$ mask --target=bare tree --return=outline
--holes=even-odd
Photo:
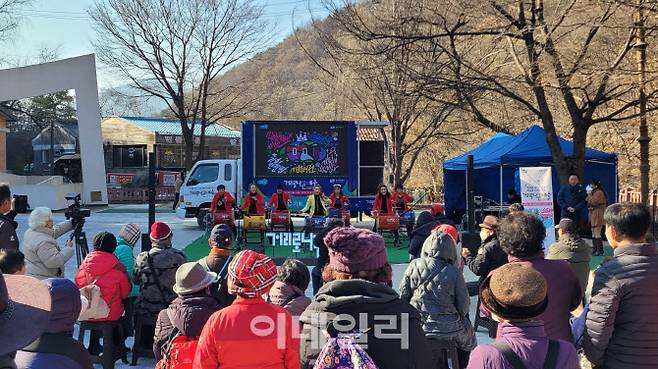
[[[364,42],[351,32],[340,32],[340,23],[333,17],[326,22],[335,23],[338,27],[325,23],[314,22],[316,41],[322,45],[322,55],[314,55],[305,45],[299,43],[318,68],[322,69],[339,91],[336,95],[345,96],[355,108],[372,120],[388,121],[390,125],[388,138],[390,171],[395,185],[406,183],[422,151],[439,140],[463,133],[463,130],[448,126],[456,110],[452,89],[445,84],[440,92],[437,84],[433,85],[435,94],[430,99],[425,93],[426,86],[422,80],[414,79],[408,68],[413,64],[416,72],[429,73],[446,73],[445,52],[441,49],[427,50],[426,57],[431,58],[431,62],[426,60],[421,63],[414,56],[415,51],[411,46],[400,43],[390,47],[394,40],[383,45],[373,40]],[[401,20],[418,10],[412,7],[381,6],[378,16],[389,16],[396,19],[396,25],[403,27],[407,26]],[[338,17],[348,15],[342,10],[338,10]],[[337,112],[342,109],[336,107],[335,119],[341,119]],[[341,99],[335,99],[336,105],[340,105]],[[375,17],[369,22],[378,22]],[[382,52],[371,52],[378,49]]]
[[[492,0],[481,2],[462,0],[428,2],[420,0],[382,0],[377,2],[411,3],[425,10],[401,20],[406,26],[399,26],[395,18],[378,16],[378,24],[364,26],[364,20],[373,7],[344,0],[338,7],[345,7],[346,11],[336,13],[343,29],[360,39],[382,47],[370,51],[381,54],[400,45],[413,45],[419,58],[434,47],[443,49],[452,59],[451,75],[428,74],[411,70],[414,77],[424,81],[431,95],[431,86],[436,84],[441,91],[446,83],[451,84],[457,93],[458,105],[484,126],[505,128],[508,124],[500,120],[499,111],[505,107],[514,112],[517,119],[527,122],[540,121],[546,132],[546,138],[561,182],[566,182],[570,172],[583,173],[587,135],[592,126],[606,122],[622,122],[637,118],[639,101],[632,75],[629,54],[633,47],[636,34],[631,11],[624,5],[615,1],[592,1]],[[573,137],[574,153],[570,156],[564,154],[559,144],[559,130],[567,126]],[[657,94],[655,90],[645,94],[649,100]],[[327,0],[331,6],[338,6],[334,0]],[[402,33],[391,30],[403,29]]]
[[[0,41],[2,41],[9,37],[14,30],[18,27],[21,17],[16,13],[22,8],[32,2],[31,0],[0,0]]]
[[[130,80],[132,86],[164,101],[172,115],[179,120],[185,145],[185,166],[189,169],[195,160],[203,159],[205,144],[205,129],[219,119],[228,118],[242,114],[252,106],[256,99],[238,100],[239,84],[213,84],[215,80],[234,65],[244,61],[267,45],[269,40],[268,27],[262,16],[262,8],[253,0],[108,0],[97,1],[89,12],[97,29],[98,37],[94,45],[101,61]],[[194,158],[194,135],[199,136],[198,155]]]

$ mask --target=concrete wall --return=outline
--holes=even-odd
[[[79,125],[80,149],[83,179],[82,197],[84,202],[88,204],[107,204],[108,200],[100,124],[101,118],[100,113],[96,75],[95,56],[92,54],[53,62],[11,69],[0,70],[0,101],[28,98],[64,90],[74,89],[76,97],[76,112]]]
[[[82,193],[83,189],[83,184],[79,183],[64,183],[64,178],[61,176],[22,176],[6,173],[0,173],[0,183],[9,183],[13,195],[27,195],[29,204],[32,209],[36,207],[43,206],[49,207],[53,210],[61,210],[70,205],[64,197],[69,193]]]

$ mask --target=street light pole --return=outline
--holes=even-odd
[[[50,174],[51,176],[55,174],[54,169],[54,121],[55,117],[54,116],[51,120],[50,127],[50,141],[49,156]]]

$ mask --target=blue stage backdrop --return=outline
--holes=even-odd
[[[357,135],[357,126],[353,121],[249,121],[243,123],[242,129],[243,171],[243,181],[244,191],[248,190],[250,183],[255,182],[267,197],[276,191],[277,185],[282,184],[287,192],[293,196],[294,203],[292,207],[295,211],[303,206],[304,198],[311,192],[315,184],[319,184],[328,196],[331,192],[334,184],[340,184],[348,196],[354,195],[358,186]],[[248,149],[253,155],[244,155]]]
[[[518,167],[545,166],[553,166],[553,160],[548,146],[545,139],[545,131],[540,126],[533,126],[516,136],[498,133],[478,147],[466,153],[444,162],[445,207],[447,215],[457,217],[464,213],[466,206],[466,176],[467,158],[470,153],[474,156],[475,178],[475,194],[500,203],[502,194],[502,202],[507,202],[507,190],[514,188],[519,191],[518,172]],[[615,154],[608,153],[588,148],[586,154],[585,176],[582,183],[586,184],[595,179],[601,180],[611,202],[615,201],[618,197],[617,158]],[[573,152],[573,143],[560,137],[560,144],[565,155],[571,156]],[[557,172],[553,169],[553,190],[556,197],[560,187]]]

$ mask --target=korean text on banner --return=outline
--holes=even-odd
[[[526,212],[536,214],[542,221],[546,229],[546,238],[544,242],[544,251],[548,254],[548,249],[555,241],[555,236],[554,225],[555,227],[552,181],[552,167],[519,167],[520,175],[522,202]]]

